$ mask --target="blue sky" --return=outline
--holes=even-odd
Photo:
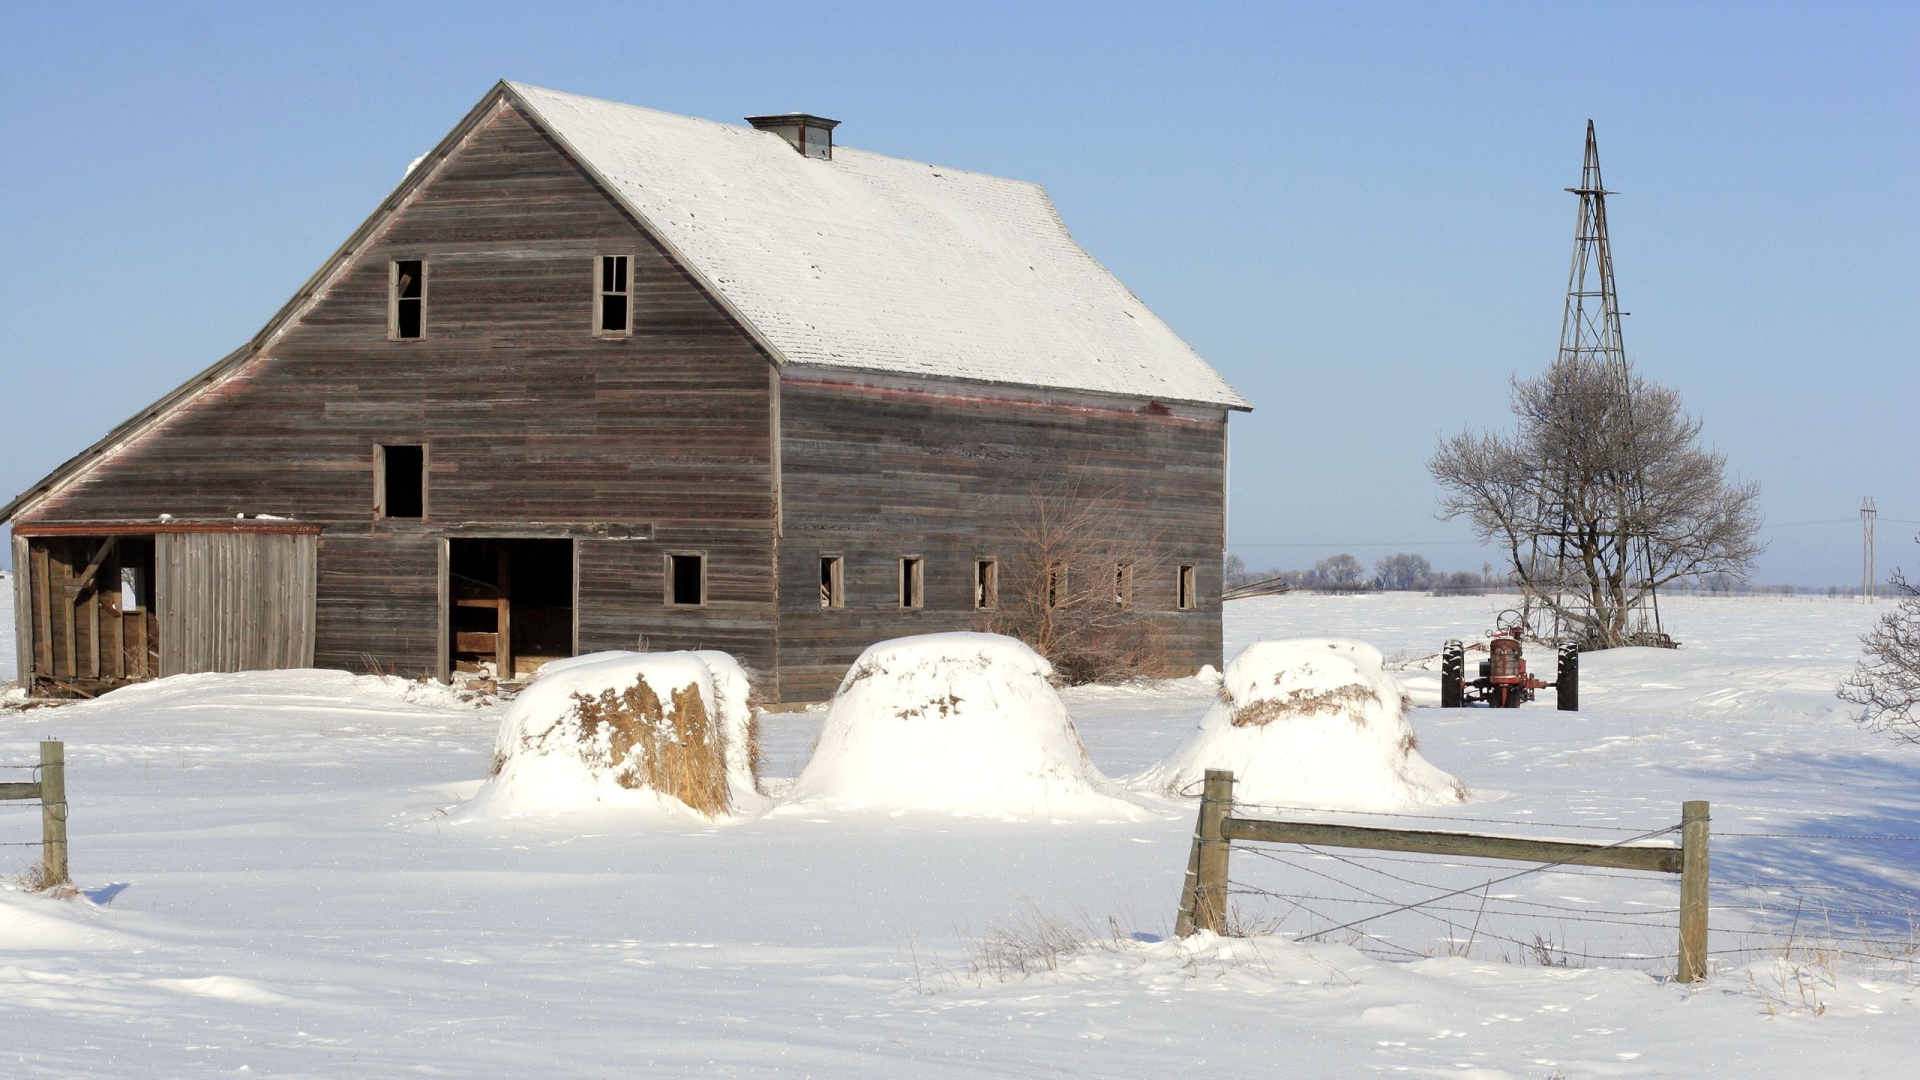
[[[1820,585],[1859,580],[1859,498],[1879,499],[1882,560],[1920,569],[1920,443],[1915,246],[1920,140],[1920,9],[1912,5],[1500,4],[862,5],[658,4],[0,5],[0,146],[0,357],[15,403],[0,431],[0,486],[10,495],[251,335],[498,77],[729,121],[754,113],[803,109],[843,119],[842,144],[1044,183],[1078,238],[1259,406],[1233,423],[1231,543],[1253,565],[1300,565],[1344,549],[1364,559],[1415,549],[1443,567],[1477,567],[1483,558],[1463,524],[1438,522],[1424,460],[1443,433],[1506,424],[1507,379],[1545,366],[1557,343],[1585,120],[1598,123],[1630,357],[1651,377],[1678,387],[1738,476],[1760,482],[1771,542],[1757,579]]]

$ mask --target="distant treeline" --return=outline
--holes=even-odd
[[[1417,591],[1440,595],[1473,595],[1514,590],[1518,587],[1512,573],[1497,573],[1489,562],[1478,570],[1436,571],[1426,557],[1411,553],[1397,553],[1377,560],[1371,571],[1354,555],[1343,553],[1316,561],[1311,568],[1251,570],[1240,555],[1226,555],[1223,580],[1226,588],[1277,578],[1291,584],[1295,589],[1331,593],[1351,593],[1389,591]],[[1675,582],[1661,588],[1662,594],[1713,596],[1800,596],[1857,597],[1858,586],[1827,586],[1765,585],[1739,580],[1728,574],[1713,574],[1700,579]]]
[[[1474,595],[1513,588],[1512,575],[1495,573],[1491,564],[1484,564],[1479,571],[1464,570],[1448,572],[1436,571],[1424,556],[1401,552],[1378,559],[1371,572],[1352,554],[1343,553],[1319,560],[1310,569],[1285,569],[1249,570],[1241,556],[1229,554],[1225,559],[1224,580],[1227,588],[1277,577],[1300,589],[1334,593],[1351,593],[1377,591],[1423,591],[1441,595]]]

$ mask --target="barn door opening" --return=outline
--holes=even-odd
[[[531,674],[548,661],[573,655],[574,551],[571,539],[483,539],[453,538],[448,540],[447,622],[450,666],[455,671],[488,673],[507,680]]]
[[[26,576],[27,619],[22,620],[31,645],[23,651],[31,667],[24,673],[34,692],[93,697],[117,686],[159,675],[159,631],[154,602],[155,543],[152,536],[97,535],[93,536],[35,536],[27,539],[27,566],[16,569]]]

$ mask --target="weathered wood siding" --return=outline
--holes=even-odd
[[[711,299],[547,137],[508,105],[486,117],[436,175],[420,186],[332,279],[311,306],[241,372],[187,404],[71,484],[30,508],[22,524],[224,519],[266,513],[325,525],[317,552],[315,663],[363,670],[372,665],[411,675],[435,672],[440,664],[439,535],[450,528],[541,523],[616,522],[652,530],[651,541],[581,541],[578,621],[582,647],[632,646],[639,638],[729,648],[763,670],[772,670],[774,609],[769,361]],[[384,521],[373,517],[373,446],[417,443],[429,447],[426,520]],[[593,336],[594,257],[632,255],[633,335],[621,339]],[[395,257],[427,261],[425,332],[419,340],[388,341],[388,265]],[[663,601],[660,554],[668,547],[709,551],[713,602],[702,608],[668,608]]]
[[[314,657],[316,535],[309,534],[213,532],[159,534],[154,539],[160,675],[309,667]]]
[[[979,628],[983,621],[972,602],[976,558],[1013,559],[1034,496],[1069,491],[1099,499],[1121,512],[1149,557],[1134,584],[1134,606],[1152,616],[1165,635],[1169,671],[1183,674],[1221,661],[1221,555],[1226,418],[1224,412],[1095,402],[868,380],[787,378],[781,396],[784,533],[781,545],[781,691],[788,701],[827,697],[863,647],[877,640],[906,634]],[[844,556],[844,609],[820,608],[818,560],[823,553]],[[902,610],[898,601],[899,558],[924,556],[924,609]],[[1175,567],[1183,562],[1196,566],[1200,607],[1176,610]]]

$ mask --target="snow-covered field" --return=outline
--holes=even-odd
[[[1666,611],[1682,651],[1625,650],[1583,658],[1583,713],[1558,713],[1548,699],[1515,711],[1437,710],[1437,675],[1420,665],[1445,637],[1483,632],[1500,598],[1273,597],[1228,607],[1229,657],[1256,639],[1312,635],[1367,640],[1406,671],[1422,755],[1472,789],[1472,800],[1397,820],[1463,819],[1452,827],[1586,840],[1623,838],[1673,823],[1685,798],[1714,804],[1714,977],[1692,990],[1651,975],[1670,971],[1676,886],[1668,879],[1559,870],[1518,878],[1311,945],[1288,938],[1364,913],[1369,895],[1406,903],[1527,867],[1356,859],[1270,848],[1284,863],[1236,848],[1234,874],[1241,893],[1242,915],[1282,934],[1185,946],[1163,941],[1186,864],[1193,805],[1138,796],[1145,813],[1050,823],[810,804],[720,825],[619,812],[455,821],[487,775],[499,715],[432,688],[326,673],[186,677],[66,708],[0,712],[0,762],[29,761],[43,736],[67,739],[74,876],[91,901],[0,892],[0,1059],[12,1075],[604,1076],[1342,1076],[1376,1072],[1479,1077],[1898,1075],[1920,1037],[1920,982],[1903,947],[1920,882],[1920,843],[1732,836],[1736,833],[1920,834],[1920,750],[1857,729],[1831,695],[1874,611],[1827,599],[1675,599]],[[1148,769],[1178,746],[1215,699],[1214,685],[1188,681],[1064,694],[1095,766],[1116,779]],[[1036,913],[1119,932],[1121,940],[1058,959],[1057,970],[1004,977],[971,969],[1034,961],[1032,950],[983,948]],[[820,714],[767,716],[765,773],[776,793],[805,766]],[[36,839],[37,812],[0,803],[0,843]],[[23,867],[33,848],[2,847],[4,869]]]

